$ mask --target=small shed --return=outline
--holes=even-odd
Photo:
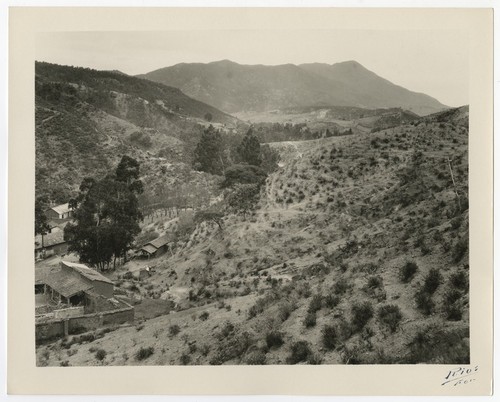
[[[145,244],[141,247],[140,251],[142,255],[148,258],[156,257],[164,253],[168,250],[169,245],[172,241],[172,234],[166,234],[159,237]]]

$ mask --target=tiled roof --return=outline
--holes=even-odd
[[[43,236],[43,243],[45,248],[53,246],[60,244],[65,243],[64,236],[64,231],[56,231],[58,232],[49,233]],[[35,250],[42,249],[42,237],[41,235],[37,235],[36,237],[35,235]]]
[[[61,261],[61,263],[69,267],[80,273],[80,274],[93,281],[100,281],[109,283],[113,285],[113,281],[112,281],[106,277],[95,270],[83,264],[76,263],[65,261]]]
[[[93,288],[93,286],[84,280],[84,279],[67,272],[60,270],[60,271],[51,273],[45,276],[42,282],[49,286],[57,292],[65,297],[70,297],[78,293],[89,290]]]
[[[57,265],[58,266],[45,266],[35,267],[35,284],[41,284],[45,283],[45,278],[55,272],[59,272],[61,268]]]

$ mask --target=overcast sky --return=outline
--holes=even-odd
[[[331,64],[349,60],[356,60],[370,70],[394,83],[416,92],[423,92],[450,106],[460,106],[468,103],[468,46],[467,37],[463,31],[372,31],[328,30],[260,31],[234,30],[228,31],[213,30],[209,31],[117,32],[86,32],[44,33],[37,36],[36,59],[60,64],[87,67],[103,70],[118,70],[133,75],[184,62],[208,62],[226,59],[243,64],[260,64],[273,65],[289,63],[298,64],[302,63],[319,62]]]

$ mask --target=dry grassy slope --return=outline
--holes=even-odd
[[[85,346],[73,346],[67,352],[59,342],[38,348],[37,354],[40,364],[56,365],[65,360],[70,364],[274,364],[290,362],[290,356],[307,363],[467,363],[468,356],[468,285],[462,281],[468,274],[468,218],[466,195],[468,191],[467,149],[468,129],[460,124],[428,121],[383,131],[367,136],[354,136],[272,146],[283,149],[285,164],[269,178],[257,212],[246,220],[233,216],[226,217],[223,231],[206,223],[198,226],[187,242],[173,256],[167,255],[159,263],[157,272],[140,286],[143,296],[172,298],[183,311],[148,320],[136,327],[120,328]],[[378,315],[379,308],[388,304],[399,306],[402,316],[393,333]],[[424,286],[430,269],[436,269],[441,277],[427,286],[438,285],[417,309],[415,293]],[[375,314],[365,322],[353,316],[353,305],[370,302]],[[419,267],[414,277],[406,284],[400,280],[400,270],[409,260]],[[452,158],[452,169],[461,201],[459,211],[446,158]],[[133,358],[141,348],[153,347],[153,354],[141,361]],[[94,357],[95,348],[103,348],[108,354],[102,362]],[[293,352],[293,344],[305,340],[307,348]],[[266,335],[279,333],[274,339],[266,346]],[[330,330],[326,344],[322,333],[326,325]],[[169,329],[177,324],[181,331],[171,335]],[[205,311],[209,314],[205,321],[200,314]]]
[[[214,108],[186,96],[178,89],[116,73],[42,63],[36,63],[35,91],[36,99],[35,119],[36,135],[36,184],[37,196],[48,195],[52,202],[62,203],[74,196],[83,178],[103,176],[111,170],[125,153],[143,162],[142,171],[150,177],[148,189],[157,185],[154,176],[164,164],[166,169],[172,164],[180,165],[181,169],[190,164],[190,156],[207,121],[203,117],[210,114],[214,126],[228,130],[236,124],[236,119]],[[162,171],[163,176],[167,174],[169,185],[176,176]],[[156,158],[154,164],[149,163],[153,154]],[[184,181],[185,177],[179,176],[179,181]]]

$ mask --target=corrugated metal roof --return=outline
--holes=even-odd
[[[159,248],[167,244],[172,241],[172,237],[171,234],[166,234],[162,236],[161,236],[156,239],[149,242],[148,244],[150,244],[156,248]]]
[[[89,290],[94,287],[83,279],[70,273],[62,271],[58,271],[46,275],[43,282],[49,286],[57,292],[65,297],[70,297],[81,292]]]
[[[61,263],[73,269],[92,281],[100,281],[108,283],[113,284],[113,281],[112,281],[106,277],[95,270],[83,264],[69,262],[67,261],[61,261]]]
[[[158,249],[150,244],[147,244],[141,248],[141,250],[146,252],[150,254],[152,254],[156,252],[157,250]]]

